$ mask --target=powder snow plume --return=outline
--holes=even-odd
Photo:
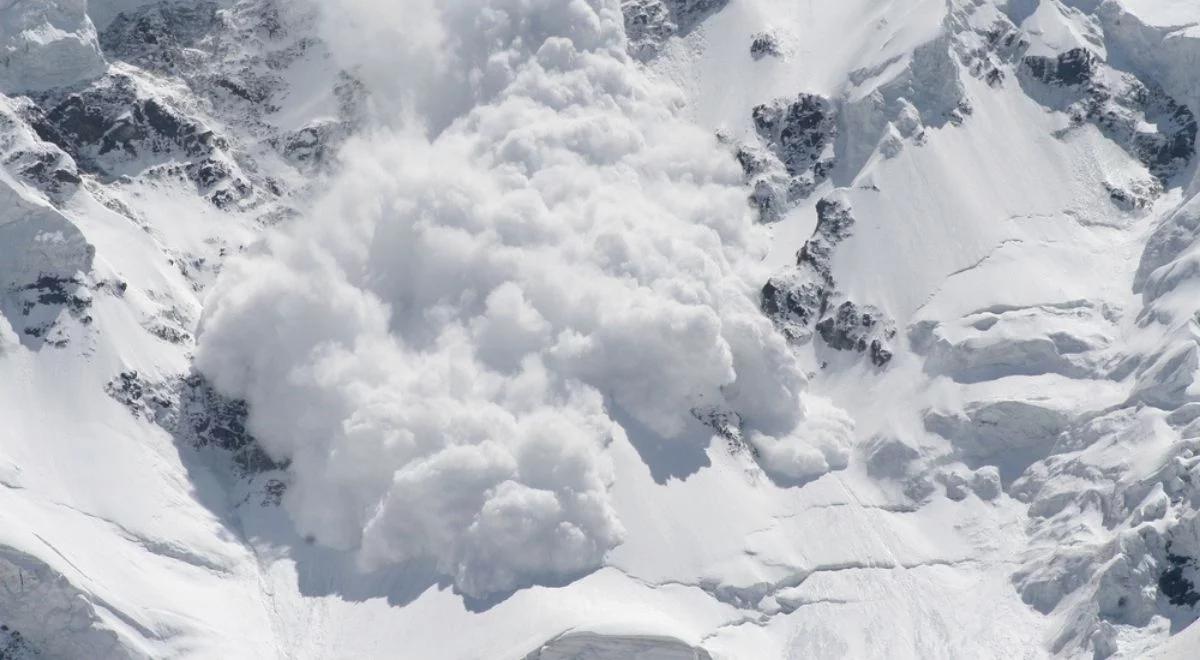
[[[453,3],[407,2],[380,16],[374,3],[338,2],[326,8],[331,43],[376,93],[377,128],[344,149],[343,170],[308,216],[269,236],[255,251],[228,266],[210,297],[195,363],[224,392],[250,402],[250,427],[273,458],[289,460],[293,482],[284,502],[300,531],[329,546],[356,551],[365,568],[415,560],[433,561],[463,594],[480,597],[538,583],[555,582],[594,569],[624,536],[607,491],[615,478],[606,447],[639,432],[667,442],[694,443],[697,410],[731,414],[770,474],[804,480],[845,465],[850,423],[827,404],[806,420],[801,398],[806,379],[783,339],[758,309],[755,275],[766,238],[752,220],[737,164],[713,136],[680,118],[678,97],[653,85],[627,56],[620,9],[616,0],[473,0]],[[355,40],[351,35],[367,25],[376,38]]]

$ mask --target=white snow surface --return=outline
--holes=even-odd
[[[0,631],[0,658],[805,658],[1194,657],[1200,604],[1200,315],[1200,206],[1193,156],[1161,178],[1144,152],[1200,111],[1200,5],[1162,0],[662,1],[672,21],[697,13],[645,63],[626,55],[625,12],[660,0],[381,0],[192,2],[0,0],[0,225],[0,622],[22,639]],[[819,94],[836,113],[832,169],[770,225],[759,223],[735,149],[759,144],[754,107]],[[762,309],[762,285],[812,252],[820,199],[835,200],[854,220],[829,251],[823,296],[868,307],[894,330],[883,365],[819,332],[790,340]],[[84,148],[91,125],[69,114],[72,93],[89,100],[127,78],[137,98]],[[1039,80],[1032,65],[1085,49],[1094,57],[1082,84]],[[151,44],[113,44],[121,11],[167,27]],[[761,33],[776,39],[777,53],[754,59],[749,45]],[[1167,117],[1145,98],[1177,101]],[[176,49],[138,60],[140,46]]]

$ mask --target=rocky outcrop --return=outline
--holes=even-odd
[[[818,185],[828,179],[835,161],[833,145],[838,134],[836,109],[832,102],[818,95],[803,93],[791,100],[779,99],[756,106],[752,112],[753,125],[764,151],[744,148],[738,152],[738,159],[754,190],[753,200],[766,221],[777,219],[783,209],[811,194]]]
[[[229,456],[241,475],[248,476],[282,469],[286,466],[271,459],[246,428],[247,408],[245,401],[223,397],[200,375],[192,374],[174,381],[150,382],[135,371],[121,372],[106,385],[106,392],[135,415],[158,425],[175,437],[180,444],[196,449],[211,448],[220,450]]]
[[[253,187],[232,153],[230,140],[219,134],[202,119],[181,109],[178,103],[141,84],[131,75],[116,73],[107,76],[83,89],[63,95],[47,95],[39,98],[40,107],[30,112],[29,121],[44,141],[57,145],[87,172],[106,179],[141,174],[164,177],[178,177],[191,181],[200,193],[219,206],[226,206],[250,198]]]
[[[658,54],[666,41],[672,37],[685,35],[706,18],[724,7],[729,0],[621,0],[629,52],[634,57],[641,60],[651,59]]]
[[[150,70],[179,73],[195,70],[204,60],[203,50],[196,48],[222,24],[217,13],[218,3],[205,0],[198,2],[158,2],[118,15],[105,29],[100,38],[100,43],[105,53],[111,57],[129,62]]]
[[[816,330],[827,345],[837,350],[852,350],[868,354],[871,362],[877,366],[882,366],[891,360],[893,354],[887,345],[895,336],[895,329],[877,308],[870,306],[859,307],[848,300],[839,305],[834,313],[816,324]]]
[[[896,333],[894,324],[883,312],[872,306],[861,306],[847,300],[840,300],[832,270],[832,256],[837,244],[851,235],[855,220],[848,206],[837,200],[826,198],[817,203],[817,225],[812,236],[798,252],[796,265],[770,279],[761,290],[761,307],[790,341],[800,344],[807,343],[815,330],[828,347],[837,350],[849,350],[867,354],[876,366],[884,366],[892,357],[891,341]]]
[[[811,327],[824,315],[835,289],[831,268],[831,257],[834,246],[849,236],[855,220],[848,209],[842,202],[824,199],[817,203],[817,225],[812,236],[797,254],[796,266],[771,278],[762,289],[762,309],[791,341],[805,343],[812,335]]]
[[[783,54],[778,38],[774,33],[768,32],[758,32],[752,38],[750,49],[750,53],[752,58],[757,61],[767,57],[779,57]]]
[[[1195,152],[1197,121],[1191,109],[1170,97],[1156,82],[1115,70],[1095,53],[1085,48],[1075,48],[1054,56],[1028,55],[1022,61],[1019,78],[1031,96],[1045,105],[1066,112],[1074,126],[1090,123],[1144,164],[1160,183],[1166,184],[1190,162]]]

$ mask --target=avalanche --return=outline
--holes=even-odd
[[[1200,9],[1183,0],[461,0],[302,0],[0,0],[0,658],[756,658],[1192,657],[1200,595],[1200,334],[1196,157]]]

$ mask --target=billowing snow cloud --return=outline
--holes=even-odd
[[[844,464],[847,423],[836,416],[807,435],[801,396],[805,378],[783,340],[758,310],[755,268],[766,238],[752,222],[736,165],[709,134],[680,119],[676,99],[651,82],[628,59],[616,0],[467,0],[453,3],[405,2],[395,16],[369,14],[380,4],[346,0],[329,7],[331,42],[379,94],[380,116],[401,117],[347,147],[344,170],[308,218],[270,236],[255,254],[231,263],[213,291],[203,324],[196,364],[225,392],[249,400],[251,428],[274,457],[290,459],[294,480],[284,503],[301,531],[328,545],[356,551],[367,568],[416,559],[433,560],[464,594],[480,596],[594,569],[624,535],[607,493],[614,476],[605,448],[626,432],[614,419],[629,419],[665,440],[681,436],[697,408],[736,412],[770,472],[805,479]],[[366,40],[346,36],[369,23]]]

